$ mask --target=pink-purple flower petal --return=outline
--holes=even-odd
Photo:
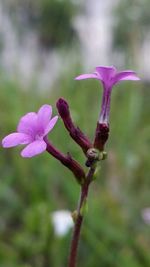
[[[44,133],[44,137],[46,135],[52,130],[56,123],[58,119],[58,116],[56,116],[52,118],[51,121],[50,121],[45,129]]]
[[[18,125],[17,130],[17,131],[21,133],[25,133],[34,137],[35,133],[37,130],[37,114],[35,112],[32,112],[28,113],[22,117],[21,118]]]
[[[42,127],[43,127],[43,129],[47,126],[51,118],[52,114],[52,107],[49,105],[46,104],[42,106],[39,110],[37,114],[38,118],[38,125]]]
[[[107,67],[109,66],[98,66],[97,68],[96,66],[96,71],[98,75],[98,78],[101,80],[105,83],[109,82],[114,75],[115,75],[117,71],[115,67],[113,66]]]
[[[92,73],[94,74],[83,74],[76,77],[75,76],[75,80],[80,80],[94,78],[95,79],[99,79],[96,73]]]
[[[126,71],[119,72],[114,76],[113,81],[113,85],[120,81],[127,80],[140,80],[140,79],[135,72],[130,70],[126,70]]]
[[[6,147],[11,147],[16,146],[22,144],[27,144],[27,146],[22,150],[21,155],[24,157],[32,157],[45,151],[47,146],[44,140],[45,134],[46,136],[48,132],[52,130],[57,121],[58,117],[59,116],[55,116],[55,117],[51,119],[52,113],[52,107],[46,104],[41,107],[37,113],[33,112],[28,113],[21,118],[17,127],[17,132],[11,134],[5,137],[2,141],[2,146],[8,148]]]
[[[47,146],[45,142],[42,140],[37,140],[33,142],[28,145],[22,150],[21,155],[23,157],[30,158],[39,154],[45,151],[46,150],[46,146]]]
[[[2,146],[5,148],[13,147],[21,144],[29,144],[31,141],[31,137],[28,135],[23,133],[19,133],[15,132],[16,133],[12,133],[6,136],[2,141]]]

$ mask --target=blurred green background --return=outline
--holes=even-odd
[[[92,184],[89,196],[89,211],[84,221],[81,238],[78,261],[78,267],[150,267],[150,220],[146,221],[142,215],[143,209],[150,206],[150,181],[149,177],[150,169],[149,157],[150,145],[150,128],[149,121],[150,107],[149,102],[150,96],[149,81],[138,66],[139,50],[146,35],[150,22],[148,11],[150,7],[150,2],[145,0],[143,5],[138,1],[132,1],[125,0],[111,6],[111,16],[115,18],[111,31],[112,35],[111,54],[109,65],[114,64],[121,68],[139,70],[140,82],[123,82],[114,88],[112,96],[110,126],[110,137],[106,147],[108,158],[102,165],[96,181]],[[89,15],[86,9],[88,1],[50,0],[26,1],[8,0],[4,2],[0,1],[1,14],[4,24],[0,31],[0,55],[1,59],[0,68],[0,138],[15,130],[18,121],[21,116],[30,111],[37,111],[43,103],[52,104],[56,115],[55,101],[62,96],[68,100],[75,123],[92,139],[94,132],[99,112],[101,99],[101,89],[98,81],[92,80],[78,82],[74,81],[74,77],[83,72],[91,72],[95,66],[91,64],[85,66],[82,61],[81,40],[77,30],[73,23],[75,16]],[[24,159],[20,157],[20,148],[6,149],[0,148],[0,267],[66,267],[71,235],[71,231],[62,237],[56,236],[51,217],[53,211],[60,210],[69,210],[73,211],[76,207],[80,188],[76,183],[70,172],[48,154],[44,153],[32,159]],[[41,53],[45,57],[54,52],[61,57],[58,74],[53,81],[44,88],[44,82],[39,77],[43,64],[36,66],[36,71],[30,73],[30,79],[20,74],[17,63],[22,60],[16,52],[17,64],[10,68],[9,63],[12,58],[8,50],[6,59],[3,52],[10,39],[3,40],[2,29],[8,26],[8,17],[11,22],[21,48],[24,44],[24,38],[30,30],[35,34],[38,45],[37,56],[41,60]],[[80,149],[69,137],[60,119],[49,137],[55,146],[65,153],[69,152],[84,166],[85,159]],[[54,75],[47,69],[48,77]],[[102,60],[98,54],[99,66]],[[58,66],[54,66],[56,73]],[[92,59],[93,55],[87,55]],[[30,60],[33,61],[32,54]]]

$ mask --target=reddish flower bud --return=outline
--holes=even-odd
[[[57,102],[56,104],[59,114],[61,117],[63,121],[65,126],[73,140],[80,146],[85,154],[86,154],[87,150],[92,147],[92,145],[88,138],[83,133],[79,128],[75,126],[72,120],[71,115],[69,110],[69,106],[67,102],[67,101],[62,98],[60,98]]]
[[[104,149],[104,146],[109,136],[109,127],[108,125],[103,123],[104,124],[102,124],[98,122],[97,125],[96,131],[95,134],[94,147],[101,151],[105,150]]]
[[[59,98],[59,99],[56,104],[58,110],[61,117],[61,118],[65,119],[69,117],[70,117],[69,107],[67,101],[66,102],[63,98]]]

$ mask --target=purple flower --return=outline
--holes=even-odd
[[[59,116],[56,116],[51,119],[52,113],[52,107],[46,104],[41,107],[37,113],[33,112],[28,113],[21,118],[17,127],[17,132],[12,133],[6,136],[2,141],[2,146],[5,148],[13,147],[19,145],[28,145],[21,151],[21,156],[29,158],[41,153],[45,151],[47,147],[47,145],[45,141],[44,142],[44,137],[52,130],[57,121],[58,117]]]
[[[134,71],[130,70],[126,70],[124,71],[118,72],[114,66],[109,66],[111,67],[105,66],[98,66],[97,68],[96,66],[96,71],[92,74],[83,74],[79,76],[78,76],[74,79],[79,80],[93,78],[101,81],[103,86],[103,90],[102,105],[99,119],[99,123],[105,124],[108,125],[109,121],[110,103],[111,93],[112,87],[118,83],[119,82],[125,80],[140,80],[139,78]]]

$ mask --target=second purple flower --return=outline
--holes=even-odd
[[[95,72],[91,74],[83,74],[76,77],[75,79],[78,80],[93,78],[101,81],[103,86],[103,92],[101,109],[99,119],[99,123],[108,125],[109,124],[109,120],[110,106],[111,93],[113,86],[117,84],[118,82],[126,80],[140,80],[140,79],[136,74],[135,72],[131,70],[127,70],[119,72],[117,70],[114,66],[98,66],[97,68],[96,66]]]

